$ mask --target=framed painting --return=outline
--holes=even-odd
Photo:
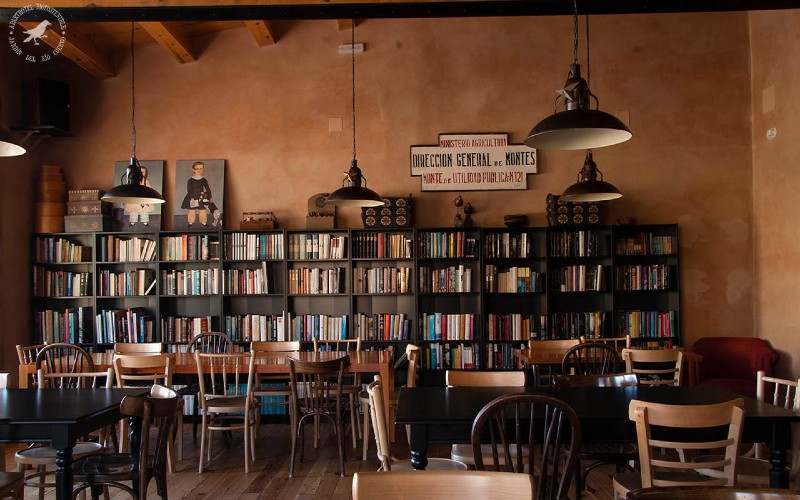
[[[178,230],[202,231],[212,229],[217,230],[222,229],[223,219],[223,210],[224,176],[225,160],[177,160],[175,168],[175,191],[173,217],[173,229]]]
[[[153,232],[161,230],[162,204],[114,204],[112,214],[112,229],[116,231],[139,232]],[[142,170],[142,184],[151,187],[163,195],[163,176],[165,160],[138,160]],[[113,185],[120,185],[124,180],[125,173],[130,161],[125,160],[114,162],[114,180]]]

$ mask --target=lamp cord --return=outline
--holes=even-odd
[[[354,38],[355,19],[351,19],[351,58],[352,80],[352,116],[353,138],[353,159],[356,160],[356,108],[355,85],[355,61]]]
[[[578,64],[578,42],[579,44],[578,35],[578,15],[577,0],[573,0],[573,21],[574,27],[573,31],[574,33],[573,56],[573,60],[574,64]]]
[[[586,44],[587,62],[586,60],[587,66],[587,78],[586,76],[587,85],[590,89],[590,54],[589,31],[589,15],[587,14],[585,15],[586,31]]]
[[[134,22],[131,22],[131,41],[130,45],[131,61],[131,116],[132,138],[131,146],[132,150],[131,156],[133,159],[136,155],[136,138],[135,115],[135,70],[134,47]]]

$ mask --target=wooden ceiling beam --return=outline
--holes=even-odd
[[[149,35],[181,64],[195,61],[196,59],[190,50],[188,42],[185,36],[180,31],[161,22],[149,21],[151,22],[140,22],[138,23]]]
[[[69,26],[60,53],[65,57],[81,67],[94,76],[100,79],[110,78],[117,75],[106,51],[95,43],[92,39],[75,26]],[[57,48],[61,40],[61,35],[50,26],[40,40],[52,47]],[[21,22],[20,25],[27,29],[32,29],[38,26],[38,22]]]
[[[245,21],[244,24],[252,36],[255,40],[259,47],[264,47],[274,45],[276,44],[276,38],[270,22],[266,20],[256,20],[252,21]]]

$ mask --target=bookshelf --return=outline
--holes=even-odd
[[[236,230],[193,232],[166,231],[150,233],[72,233],[34,235],[32,242],[34,341],[69,341],[93,349],[107,349],[114,341],[164,341],[173,351],[201,330],[225,331],[242,346],[251,340],[302,340],[309,349],[312,338],[361,338],[365,349],[392,347],[399,356],[408,341],[420,344],[422,365],[433,373],[446,369],[514,369],[517,365],[511,352],[529,340],[631,335],[635,344],[646,347],[680,345],[680,302],[678,226],[674,224],[628,226],[497,228],[415,228],[302,231],[286,230]]]

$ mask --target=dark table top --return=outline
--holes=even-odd
[[[119,404],[123,397],[127,395],[137,395],[145,393],[147,389],[138,388],[130,389],[112,389],[98,388],[96,389],[10,389],[0,390],[0,426],[6,424],[28,424],[35,423],[39,424],[68,423],[75,422]]]

